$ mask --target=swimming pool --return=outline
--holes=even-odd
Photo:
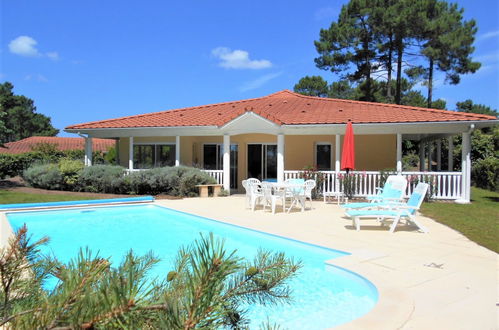
[[[164,275],[170,270],[179,247],[190,243],[199,237],[199,233],[213,232],[215,236],[225,238],[226,249],[237,249],[237,256],[252,258],[259,248],[274,251],[284,251],[287,256],[302,260],[303,266],[298,276],[290,283],[294,299],[291,305],[283,305],[267,308],[252,305],[249,316],[252,320],[251,326],[255,327],[267,319],[289,329],[318,329],[331,327],[353,320],[368,312],[375,304],[378,298],[376,289],[370,282],[355,274],[335,267],[327,266],[324,261],[347,255],[347,253],[303,243],[227,224],[154,205],[135,205],[28,212],[7,213],[7,217],[14,230],[26,223],[29,231],[34,237],[49,236],[51,241],[44,252],[52,253],[64,262],[75,256],[80,248],[86,246],[117,263],[131,247],[135,253],[142,255],[151,250],[163,260],[155,267],[156,275]]]

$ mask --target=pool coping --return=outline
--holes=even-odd
[[[365,270],[362,264],[363,255],[355,251],[351,252],[332,248],[265,231],[234,224],[218,219],[211,218],[193,213],[189,213],[170,206],[163,205],[157,201],[145,202],[128,203],[131,206],[149,204],[166,209],[203,218],[207,220],[221,223],[227,225],[246,229],[275,237],[277,237],[324,249],[345,253],[345,255],[339,257],[324,261],[325,266],[335,267],[353,274],[357,276],[371,284],[377,292],[377,301],[374,307],[368,312],[360,317],[346,323],[335,326],[331,329],[351,330],[356,329],[400,329],[409,319],[414,309],[414,302],[409,295],[399,288],[385,284],[385,282],[375,274],[371,274]],[[113,203],[109,204],[81,205],[59,207],[34,208],[30,209],[18,209],[6,211],[0,211],[0,248],[8,243],[8,239],[15,233],[7,218],[7,213],[19,213],[45,211],[53,210],[57,211],[66,209],[71,210],[91,207],[95,208],[108,207],[115,207],[126,206],[127,203]]]

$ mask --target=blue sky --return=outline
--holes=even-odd
[[[328,27],[337,16],[344,1],[183,1],[109,1],[17,0],[1,2],[0,80],[13,82],[16,92],[34,99],[39,112],[51,116],[54,126],[61,129],[70,124],[182,107],[262,96],[284,89],[291,89],[300,78],[306,75],[321,75],[329,82],[339,79],[336,75],[316,68],[313,61],[317,55],[312,41],[318,39],[320,29]],[[469,99],[499,109],[499,1],[493,0],[461,0],[457,3],[465,9],[465,17],[476,19],[479,27],[474,58],[482,62],[482,68],[474,75],[463,76],[460,84],[456,86],[443,84],[441,77],[437,76],[435,97],[447,99],[447,108],[454,109],[456,102]]]

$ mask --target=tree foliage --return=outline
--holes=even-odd
[[[26,227],[22,227],[11,240],[7,247],[0,249],[0,278],[2,286],[0,292],[0,326],[23,329],[184,329],[246,328],[248,321],[244,307],[250,304],[270,305],[287,302],[291,293],[287,284],[300,268],[300,263],[286,258],[283,253],[258,252],[254,260],[248,261],[237,257],[234,251],[227,251],[222,241],[210,236],[203,236],[188,247],[180,249],[173,269],[159,278],[151,279],[149,274],[160,260],[151,253],[137,257],[131,250],[119,265],[113,266],[108,259],[84,249],[68,263],[63,263],[54,258],[40,256],[40,247],[48,242],[47,238],[31,243]],[[57,279],[52,290],[44,289],[43,284],[51,278]]]
[[[331,23],[329,29],[321,29],[319,39],[314,43],[319,56],[314,59],[317,67],[340,75],[340,80],[346,80],[358,87],[361,94],[355,97],[360,100],[379,102],[375,94],[377,87],[374,81],[378,80],[387,82],[383,95],[386,103],[403,104],[403,89],[404,79],[409,79],[412,85],[421,82],[428,87],[425,107],[433,107],[433,83],[435,69],[445,73],[446,81],[452,84],[459,83],[461,75],[475,72],[480,68],[480,63],[473,61],[471,56],[474,50],[473,43],[477,28],[474,20],[465,21],[463,17],[464,10],[455,4],[450,4],[442,0],[351,0],[342,7],[338,20]],[[393,71],[396,75],[394,86],[392,83]]]
[[[306,76],[301,78],[299,82],[294,86],[294,91],[301,94],[311,96],[324,97],[328,96],[328,86],[327,82],[320,76]]]
[[[485,105],[481,104],[477,104],[473,103],[473,101],[469,99],[465,100],[466,101],[456,103],[456,110],[460,112],[473,113],[489,115],[498,117],[498,113],[496,109],[493,109]]]
[[[34,101],[22,95],[15,95],[13,91],[14,86],[8,82],[0,84],[0,144],[15,141],[36,135],[39,136],[55,136],[60,131],[52,126],[50,117],[44,115],[36,112],[36,108],[34,105]]]

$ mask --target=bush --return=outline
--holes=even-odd
[[[63,181],[65,185],[71,189],[77,182],[81,171],[84,169],[84,163],[80,160],[74,160],[67,158],[62,158],[58,164],[59,169],[63,177]]]
[[[57,165],[53,164],[43,164],[32,166],[28,169],[23,172],[23,178],[31,187],[46,189],[55,190],[63,188],[64,184],[63,176],[59,169]]]
[[[198,196],[198,190],[195,185],[204,184],[212,184],[217,183],[215,179],[206,173],[198,169],[190,167],[181,166],[177,167],[170,167],[156,168],[143,171],[133,172],[125,178],[131,193],[144,194],[166,194],[174,196]]]
[[[128,192],[128,188],[125,184],[124,173],[125,175],[125,170],[123,167],[110,165],[95,165],[93,166],[85,167],[79,175],[76,189],[89,192],[112,193]]]
[[[493,191],[499,191],[499,159],[495,157],[489,157],[475,162],[472,167],[472,184],[480,188],[487,189]]]
[[[22,174],[27,169],[33,165],[36,165],[42,163],[57,163],[60,159],[65,158],[73,160],[79,160],[83,161],[84,155],[84,150],[68,150],[66,151],[57,151],[51,152],[33,151],[21,154],[0,154],[0,179],[7,177],[14,177]],[[93,153],[93,164],[105,164],[104,154],[101,152],[97,151]]]

